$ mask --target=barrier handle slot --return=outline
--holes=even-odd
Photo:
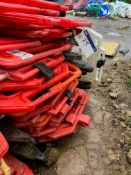
[[[36,62],[38,63],[34,64],[34,67],[39,69],[41,73],[45,75],[47,77],[45,78],[51,79],[55,74],[55,72],[50,68],[43,63],[41,62]]]

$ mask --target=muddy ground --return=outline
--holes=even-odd
[[[92,119],[90,126],[86,128],[81,128],[73,135],[62,139],[58,142],[58,146],[60,150],[60,155],[58,160],[56,164],[52,167],[47,169],[44,173],[46,175],[131,175],[131,156],[129,153],[131,149],[131,20],[123,19],[118,19],[118,21],[94,19],[89,19],[94,22],[93,28],[97,31],[103,34],[105,40],[112,40],[117,41],[121,44],[121,48],[129,48],[130,52],[124,56],[118,53],[114,59],[107,58],[107,62],[104,69],[102,81],[101,83],[93,82],[91,91],[89,89],[90,96],[90,100],[85,110],[85,114],[89,114]]]

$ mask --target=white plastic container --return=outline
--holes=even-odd
[[[103,65],[101,68],[97,68],[97,61],[101,59],[104,60],[105,60],[105,49],[102,47],[103,43],[103,36],[92,29],[90,28],[84,28],[81,30],[85,31],[83,30],[87,30],[89,33],[97,49],[97,51],[89,57],[86,57],[82,51],[79,47],[74,48],[73,50],[78,50],[76,51],[80,53],[80,51],[83,55],[83,60],[86,61],[86,62],[94,67],[94,71],[91,73],[87,73],[86,79],[91,80],[101,81],[103,69]]]
[[[84,59],[85,61],[94,67],[94,71],[92,73],[88,73],[86,78],[90,80],[92,80],[101,81],[103,70],[103,65],[101,68],[97,68],[97,61],[101,59],[104,60],[105,60],[105,49],[103,47],[103,36],[92,29],[90,28],[84,28],[84,30],[87,29],[97,49],[97,51],[91,56],[87,58],[85,56]]]

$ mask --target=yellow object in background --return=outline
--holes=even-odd
[[[120,44],[119,43],[111,42],[103,42],[103,46],[106,52],[105,55],[107,56],[114,57],[119,49],[120,48]]]

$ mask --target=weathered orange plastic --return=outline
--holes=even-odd
[[[2,133],[0,131],[0,159],[6,154],[9,148],[8,144]]]
[[[19,82],[28,80],[29,79],[37,76],[40,72],[41,71],[37,68],[33,67],[35,63],[25,66],[22,67],[18,69],[12,70],[6,70],[4,71],[3,69],[3,73],[1,70],[0,76],[0,80],[9,79],[16,81],[20,81]],[[47,66],[51,68],[53,68],[64,61],[64,56],[61,54],[58,55],[53,57],[45,58],[41,60],[40,61],[40,62],[45,64]]]
[[[13,12],[6,12],[2,14],[0,14],[0,15],[3,19],[3,20],[11,22],[15,22],[19,23],[28,24],[45,25],[49,26],[47,27],[49,28],[53,26],[56,27],[68,28],[85,27],[91,27],[92,25],[92,23],[87,21],[81,20],[75,20],[67,18],[57,17],[45,16],[41,15],[29,14]]]
[[[68,43],[66,44],[60,44],[60,46],[53,49],[49,50],[39,53],[38,53],[31,57],[27,59],[24,59],[24,60],[19,57],[9,53],[5,52],[2,53],[1,51],[0,55],[0,63],[1,67],[3,67],[7,69],[8,68],[15,68],[36,62],[45,57],[56,54],[57,53],[61,53],[59,52],[65,51],[71,49],[72,45]],[[4,47],[2,46],[0,46],[0,47]]]
[[[0,45],[0,52],[4,51],[13,50],[20,49],[24,49],[30,47],[40,46],[41,44],[41,42],[39,41],[33,41],[27,42],[29,41],[25,42],[27,41],[23,42],[17,43],[13,43],[5,45],[4,44]],[[1,55],[4,55],[5,53],[2,54],[1,52]]]
[[[67,78],[63,80],[64,77],[66,77],[62,75],[58,77],[56,76],[49,80],[46,84],[46,86],[44,82],[38,89],[26,91],[27,92],[14,92],[14,93],[10,95],[0,94],[0,113],[8,113],[23,112],[27,112],[31,111],[35,109],[37,105],[39,105],[46,100],[60,92],[63,88],[67,87],[70,83],[79,77],[80,77],[81,73],[80,69],[73,65],[69,63],[66,63],[68,67],[69,71],[69,74]],[[38,95],[39,93],[39,97],[37,97]],[[49,88],[50,87],[52,88]]]
[[[43,133],[43,128],[50,120],[53,116],[58,114],[62,108],[61,101],[63,101],[63,97],[67,94],[64,93],[69,90],[71,92],[73,92],[78,83],[78,81],[76,80],[70,84],[68,88],[63,89],[52,101],[50,100],[47,101],[49,102],[44,103],[38,107],[37,107],[35,111],[29,113],[22,116],[18,118],[19,117],[13,117],[13,119],[12,123],[15,127],[20,128],[26,129],[27,133],[28,132],[28,128],[30,127],[40,131],[42,127],[42,131]],[[64,100],[65,102],[65,97]],[[67,101],[68,97],[66,100]],[[45,128],[44,131],[46,130]]]
[[[88,126],[90,124],[91,120],[91,118],[87,115],[83,115],[82,113],[87,102],[89,98],[88,94],[82,90],[78,89],[77,88],[77,93],[81,96],[79,96],[80,98],[77,102],[73,107],[70,112],[67,116],[66,118],[70,118],[70,120],[63,123],[55,130],[53,131],[52,129],[52,133],[46,135],[38,138],[38,141],[41,142],[45,142],[49,141],[56,140],[62,137],[75,133],[77,129],[77,127],[79,124],[83,126]],[[72,117],[69,117],[70,114],[75,114]]]
[[[36,88],[40,86],[41,85],[41,81],[40,79],[32,78],[31,80],[27,80],[23,82],[16,82],[9,80],[4,80],[0,82],[0,91],[7,91],[22,90],[26,90]]]
[[[13,1],[7,0],[1,0],[1,2],[15,3],[20,4],[24,4],[25,5],[38,7],[43,8],[52,9],[64,11],[68,11],[69,9],[69,8],[65,6],[61,6],[61,5],[57,3],[51,2],[40,0],[11,0]]]
[[[8,166],[10,167],[12,171],[12,175],[34,175],[34,174],[30,168],[25,164],[17,159],[12,155],[8,154],[7,153],[4,157],[4,159]]]
[[[21,4],[17,5],[19,4],[9,3],[0,2],[0,11],[3,12],[14,12],[25,13],[34,14],[38,14],[52,16],[60,16],[60,12],[55,10],[49,10],[42,8],[34,7],[30,6],[26,6]]]

